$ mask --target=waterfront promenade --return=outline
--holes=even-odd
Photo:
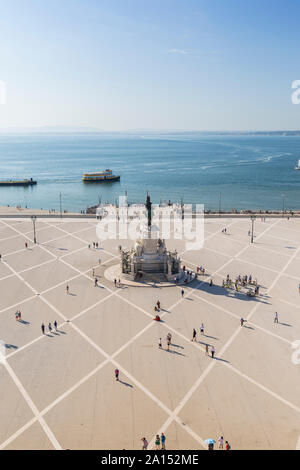
[[[182,287],[146,287],[116,286],[104,277],[105,270],[119,261],[118,240],[101,241],[97,250],[91,245],[97,240],[95,219],[38,218],[36,222],[37,245],[33,243],[32,223],[30,219],[19,219],[17,212],[14,218],[0,218],[0,304],[2,352],[5,356],[0,367],[1,392],[0,409],[0,449],[141,449],[141,437],[146,437],[150,448],[154,448],[155,435],[164,431],[167,449],[205,449],[204,439],[222,436],[230,442],[232,449],[294,449],[299,446],[300,426],[300,398],[298,390],[300,377],[300,355],[294,342],[300,339],[300,219],[256,218],[253,243],[249,243],[250,218],[205,218],[205,244],[202,250],[187,252],[183,241],[170,242],[171,249],[177,248],[184,265],[196,271],[197,266],[205,267],[205,274],[184,288],[184,297],[180,296]],[[228,273],[233,280],[238,275],[251,275],[260,285],[259,296],[247,297],[245,288],[239,292],[221,286]],[[161,302],[160,322],[153,321],[156,300]],[[205,344],[215,347],[215,359],[205,354]],[[170,351],[166,350],[166,335],[172,333]],[[49,332],[48,324],[58,323],[57,331]],[[116,368],[120,370],[120,382],[115,381],[114,372]],[[197,341],[191,341],[194,327],[197,332]],[[16,321],[15,313],[21,310],[21,321]],[[274,323],[274,312],[278,312],[279,323]],[[200,327],[203,322],[205,335],[200,335]],[[248,321],[240,327],[240,317]],[[45,336],[41,330],[41,324],[45,325]],[[162,337],[162,350],[157,346]],[[226,226],[227,234],[221,232]]]

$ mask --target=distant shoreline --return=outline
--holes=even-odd
[[[0,136],[10,136],[23,135],[21,136],[42,135],[52,136],[59,135],[116,135],[161,135],[178,134],[191,135],[196,134],[206,136],[282,136],[286,137],[291,136],[300,136],[300,130],[287,130],[241,131],[237,130],[233,131],[219,130],[195,130],[173,129],[140,129],[118,130],[109,130],[76,128],[69,128],[31,128],[10,129],[0,128]]]
[[[29,218],[34,215],[38,217],[45,218],[79,218],[83,219],[90,218],[94,219],[97,215],[90,213],[70,212],[66,211],[61,213],[56,210],[49,210],[28,208],[24,208],[9,206],[0,206],[0,218]],[[287,211],[283,212],[279,210],[275,211],[246,211],[236,212],[226,211],[218,212],[209,210],[204,212],[204,218],[250,218],[254,216],[258,218],[285,218],[289,217],[298,218],[300,217],[300,211]]]

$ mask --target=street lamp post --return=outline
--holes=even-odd
[[[283,215],[284,217],[285,209],[285,194],[282,194],[282,209]]]
[[[61,191],[60,193],[60,216],[62,219],[62,204],[61,195]]]
[[[256,216],[251,216],[252,227],[251,234],[251,243],[253,243],[254,233],[254,222],[256,218]]]
[[[36,218],[38,217],[34,216],[31,216],[31,219],[33,223],[34,239],[34,244],[38,243],[36,241],[36,228],[35,223],[36,225]]]

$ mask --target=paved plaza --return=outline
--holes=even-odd
[[[37,218],[36,235],[38,244],[34,245],[31,219],[1,218],[0,223],[0,326],[3,358],[0,365],[0,449],[141,449],[144,435],[153,449],[156,434],[166,433],[166,449],[206,449],[205,439],[222,437],[230,442],[232,449],[295,449],[300,446],[300,358],[295,341],[300,340],[300,219],[256,218],[254,243],[250,245],[251,220],[244,218],[205,218],[205,247],[197,251],[186,251],[183,241],[165,243],[173,249],[177,247],[183,264],[190,270],[203,265],[206,274],[184,287],[185,295],[181,297],[181,286],[161,287],[116,286],[104,277],[105,270],[119,262],[118,240],[102,241],[95,250],[92,243],[97,240],[95,219],[81,219]],[[233,280],[238,274],[256,277],[260,288],[258,297],[248,297],[245,292],[221,287],[228,273]],[[160,322],[153,321],[156,301],[161,303]],[[205,344],[215,347],[215,359],[205,354]],[[166,346],[166,335],[170,332],[172,336],[170,351]],[[58,323],[57,331],[48,332],[48,324]],[[115,381],[114,369],[120,370],[120,381]],[[193,327],[197,332],[197,341],[191,342]],[[16,321],[15,312],[21,310],[22,320]],[[206,335],[200,335],[200,327],[203,322]],[[279,317],[278,323],[273,323],[276,310]],[[42,322],[46,326],[45,336],[41,330]],[[240,327],[241,317],[248,321]],[[157,346],[162,337],[163,349]],[[95,275],[99,286],[94,286]],[[226,226],[227,234],[221,232]]]

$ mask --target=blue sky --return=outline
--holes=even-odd
[[[273,1],[269,0],[150,0],[50,0],[0,0],[0,79],[7,83],[7,103],[0,106],[0,127],[73,126],[89,126],[107,130],[146,129],[253,130],[300,129],[300,106],[291,103],[291,82],[300,78],[299,30],[300,0]]]

